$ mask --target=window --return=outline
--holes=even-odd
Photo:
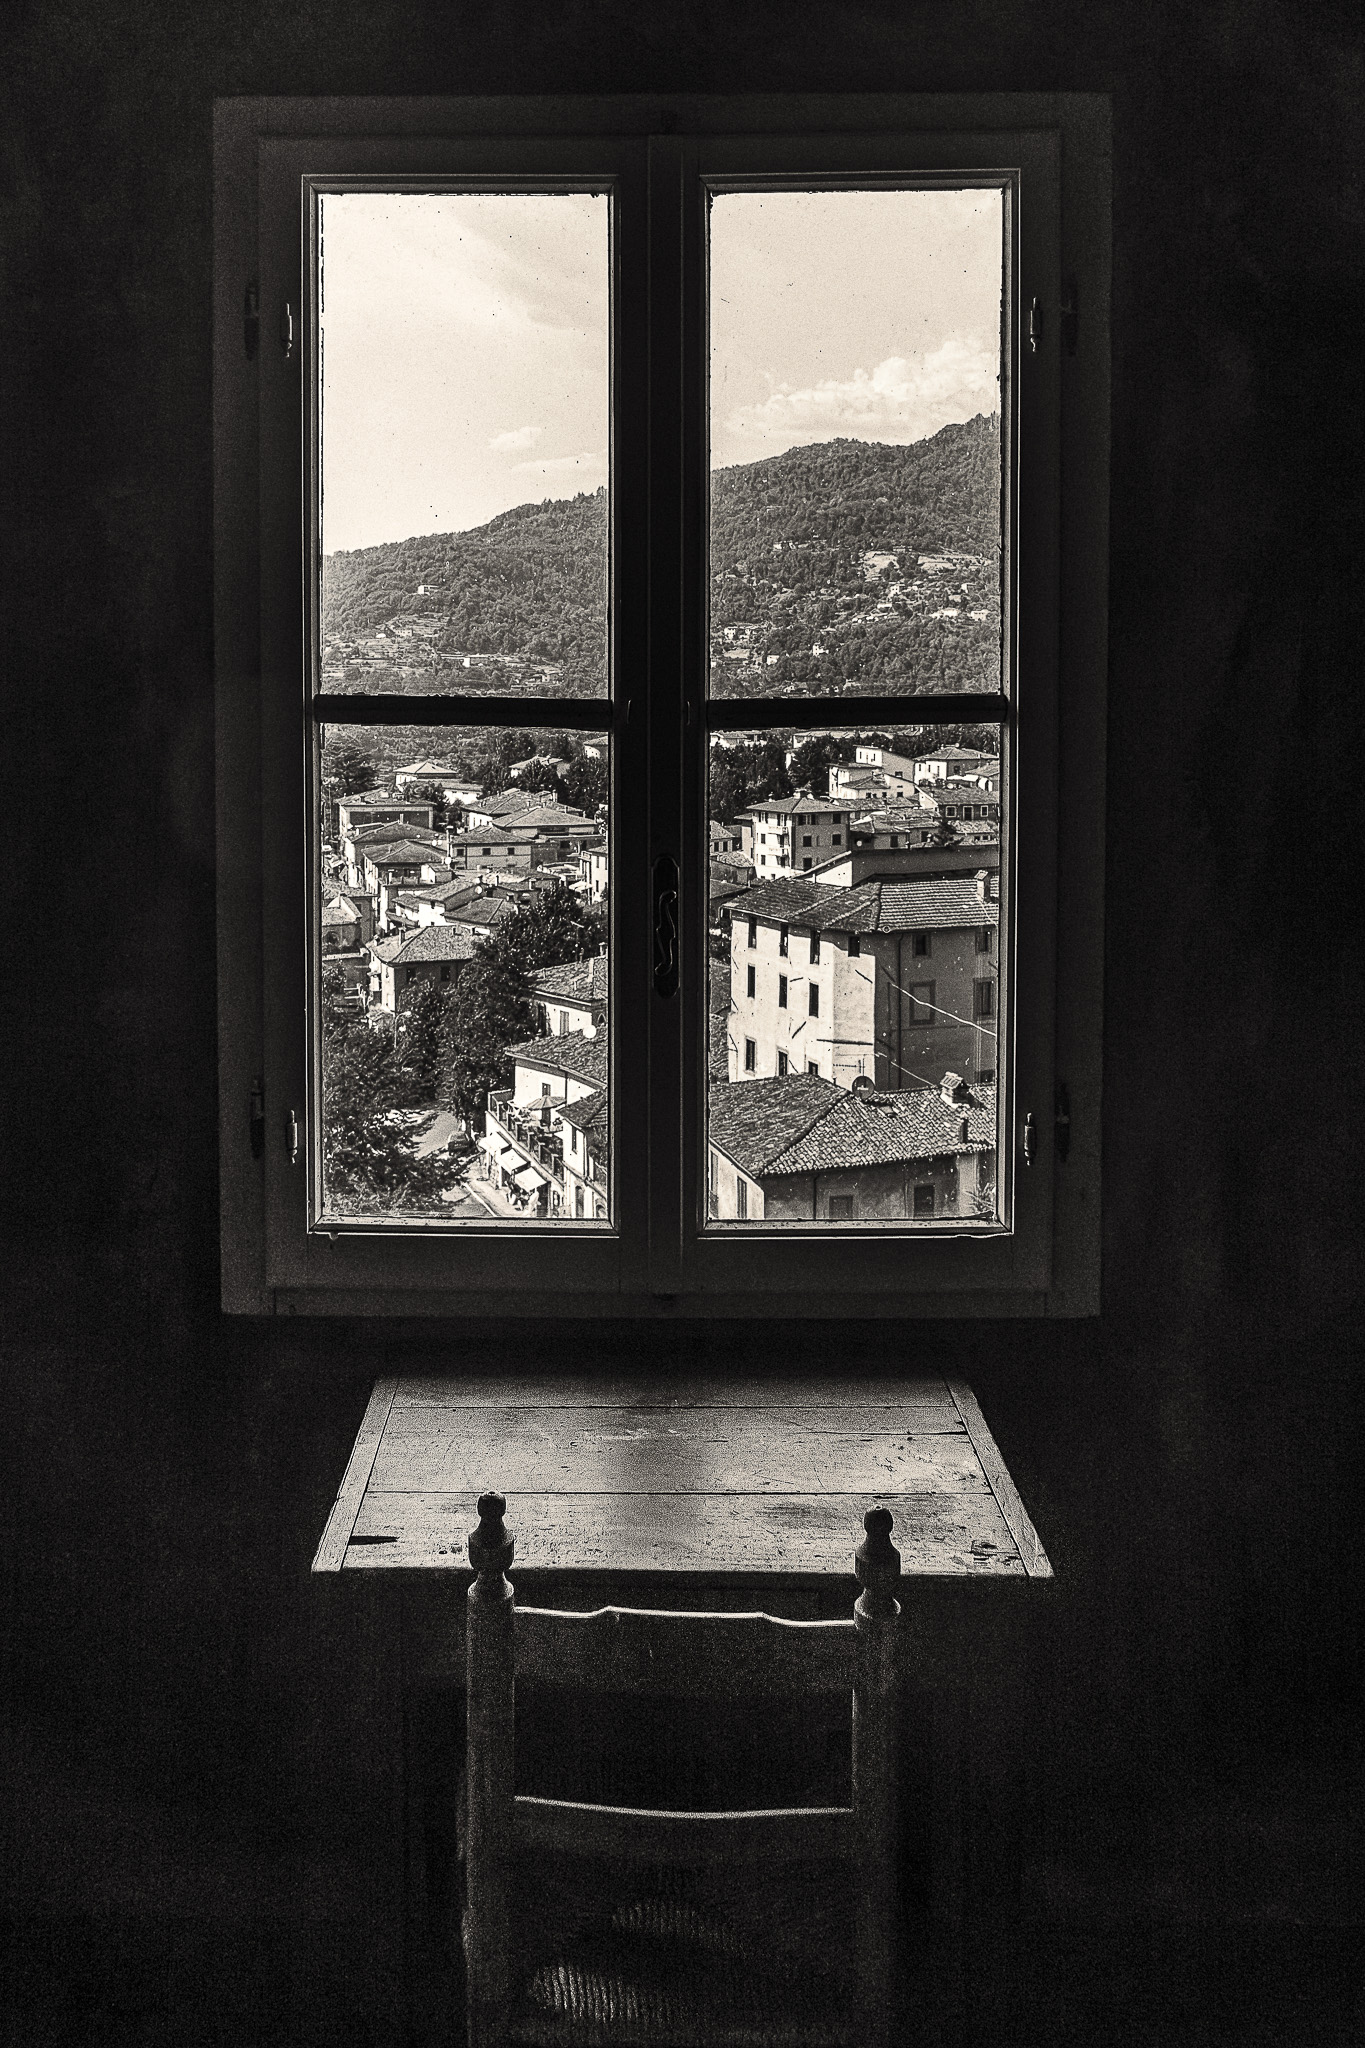
[[[975,938],[975,951],[979,954],[990,954],[993,947],[993,930],[988,926],[976,927]]]
[[[528,1312],[555,1313],[568,1292],[611,1314],[723,1295],[758,1312],[804,1289],[924,1314],[948,1294],[1001,1311],[1078,1312],[1096,1299],[1099,929],[1087,880],[1101,836],[1106,432],[1105,111],[1094,99],[746,101],[744,135],[723,132],[719,102],[471,102],[225,102],[216,110],[216,618],[224,843],[219,879],[224,1304],[250,1313],[497,1313],[514,1291]],[[791,814],[753,907],[707,904],[707,821],[764,798],[751,779],[712,809],[707,786],[727,745],[782,760],[808,737],[885,732],[892,747],[943,756],[941,781],[981,758],[1000,797],[992,904],[952,928],[998,931],[989,1010],[968,1012],[956,937],[933,985],[906,977],[888,906],[837,941],[838,961],[785,1087],[849,1099],[859,1066],[882,1098],[934,1092],[949,1069],[997,1090],[990,1197],[955,1234],[958,1207],[883,1222],[857,1201],[858,1265],[741,1173],[747,1234],[708,1227],[707,1171],[715,1105],[707,1033],[729,1010],[706,985],[731,917],[777,924],[784,962],[803,892],[915,889],[914,871],[868,880],[872,843],[841,853],[847,877],[790,851],[812,814]],[[891,571],[915,584],[912,633],[887,612],[874,675],[809,656],[767,664],[771,617],[720,646],[723,583],[749,561],[724,503],[750,465],[830,444],[949,448],[976,436],[962,473],[988,479],[970,537]],[[504,1038],[462,1099],[479,1172],[510,1195],[506,1218],[465,1196],[415,1134],[432,1101],[375,1114],[369,1129],[400,1165],[396,1203],[358,1186],[331,1117],[351,1070],[337,1050],[383,1048],[412,945],[421,1001],[474,1002],[482,949],[533,908],[575,835],[515,826],[531,756],[564,756],[522,798],[571,791],[606,834],[601,938],[534,975],[606,963],[564,1009],[540,980],[530,1002],[556,1023],[553,1086]],[[923,219],[973,241],[986,322],[950,322],[964,355],[961,407],[905,424],[936,319],[930,262],[908,265],[913,302],[864,363],[846,325],[848,266],[864,248],[889,275]],[[438,563],[492,520],[547,593],[541,615],[459,641]],[[324,829],[338,792],[368,793],[435,761],[488,794],[493,841],[421,826],[422,805],[376,804],[370,840],[335,846]],[[602,1095],[601,1203],[552,1201],[550,1137],[522,1146],[532,1099]],[[886,417],[788,431],[771,391],[815,390],[897,360],[911,369],[876,383]],[[371,875],[358,1002],[323,963],[327,891]],[[499,291],[538,304],[564,286],[564,320],[526,323],[563,359],[533,363],[504,319],[496,361],[472,321]],[[425,431],[408,439],[389,402],[420,396],[400,334],[431,334],[454,306],[459,319],[428,357],[462,404],[424,394]],[[925,846],[889,848],[965,898],[981,858],[926,814]],[[819,369],[753,355],[784,262],[806,264],[785,349],[815,348]],[[848,546],[862,609],[896,594],[872,545]],[[1072,1095],[1070,1160],[1054,1157],[1047,1106],[1061,1078]],[[395,889],[416,886],[432,925],[395,927]],[[576,596],[547,591],[571,527]],[[459,265],[496,246],[506,259],[472,291]],[[501,1131],[527,1154],[523,1182],[491,1154]],[[751,394],[718,373],[747,359],[769,380]],[[359,590],[366,554],[383,550],[394,579]],[[824,789],[823,766],[766,785]],[[735,1071],[762,1088],[751,1038]],[[363,429],[381,412],[387,427],[378,458]],[[1022,1173],[1024,1115],[1040,1150]],[[835,607],[819,644],[846,634]]]
[[[831,1221],[852,1220],[854,1216],[854,1196],[850,1193],[844,1194],[831,1194],[828,1201],[828,1214]]]
[[[813,930],[810,935],[809,946],[809,964],[818,965],[820,961],[821,935],[818,930]]]
[[[777,1073],[780,1078],[788,1074],[788,1054],[784,1051],[779,1051],[777,1055]]]
[[[974,983],[974,1018],[979,1021],[991,1018],[994,1014],[994,984],[988,979],[976,979]]]
[[[932,1219],[935,1214],[935,1188],[932,1182],[914,1184],[913,1192],[913,1216],[918,1219]]]
[[[925,930],[913,933],[913,952],[916,957],[928,957],[931,953],[931,934]]]
[[[802,844],[803,848],[808,848],[812,846],[813,842],[812,834],[804,834],[802,837]]]
[[[788,1005],[788,977],[784,975],[778,975],[778,1007],[786,1009]]]
[[[748,1202],[749,1190],[748,1185],[742,1177],[737,1176],[736,1187],[736,1217],[742,1220],[748,1218]]]
[[[756,992],[756,971],[754,965],[748,965],[746,972],[746,994],[749,999],[754,999]]]

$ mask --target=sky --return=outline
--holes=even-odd
[[[323,545],[327,552],[478,525],[514,505],[595,489],[608,479],[608,202],[589,194],[344,194],[323,198]],[[716,194],[711,213],[712,467],[727,466],[838,436],[905,443],[998,405],[1001,206],[999,191],[918,192]]]

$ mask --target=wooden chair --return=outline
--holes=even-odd
[[[486,1494],[468,1547],[476,1577],[468,1593],[468,1749],[465,1797],[465,1951],[469,2048],[508,2048],[508,2044],[650,2044],[653,2048],[887,2048],[902,2038],[896,2020],[896,1648],[900,1560],[885,1507],[868,1511],[854,1567],[862,1589],[851,1619],[802,1623],[761,1614],[673,1613],[610,1608],[582,1614],[517,1607],[506,1573],[515,1548],[501,1496]],[[514,1713],[518,1682],[701,1701],[841,1693],[852,1698],[852,1804],[758,1811],[668,1811],[581,1803],[515,1794]],[[595,1878],[596,1929],[577,1941],[554,1928],[555,1868],[583,1868],[584,1858],[605,1859],[626,1889],[613,1911],[610,1886]],[[732,1888],[731,1912],[710,1909],[706,1877]],[[852,1969],[840,1974],[837,1957],[851,1948]],[[685,1890],[700,1873],[702,1896]],[[815,1883],[798,1881],[803,1862]]]

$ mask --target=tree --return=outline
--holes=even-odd
[[[414,1153],[404,1125],[393,1116],[407,1105],[408,1088],[390,1036],[361,1018],[344,1013],[335,985],[324,990],[323,1025],[323,1174],[327,1199],[340,1211],[358,1213],[427,1209],[436,1206],[449,1173],[445,1162],[437,1155],[419,1159]]]
[[[429,781],[417,783],[407,783],[401,792],[405,803],[427,803],[433,805],[433,826],[444,827],[448,822],[450,809],[443,786],[439,783]]]
[[[942,848],[952,847],[960,843],[962,836],[957,824],[941,810],[936,813],[935,823],[927,841],[930,845]]]
[[[560,801],[565,801],[566,786],[548,760],[538,757],[516,778],[516,786],[529,794],[543,792],[550,794]]]
[[[357,794],[374,786],[376,772],[372,756],[356,743],[346,741],[333,743],[329,741],[322,753],[322,781],[324,793],[334,800]]]
[[[451,987],[426,974],[418,974],[404,989],[395,1019],[394,1046],[397,1085],[407,1105],[425,1104],[437,1100],[446,1054],[446,1013]]]
[[[489,952],[528,974],[542,968],[586,958],[597,952],[607,936],[604,911],[591,905],[561,881],[556,881],[551,889],[528,904],[520,905],[485,945]]]
[[[563,780],[564,799],[590,816],[607,803],[609,790],[609,774],[606,762],[582,756],[573,762]]]
[[[445,1005],[442,1072],[437,1095],[442,1107],[455,1110],[467,1120],[485,1105],[489,1093],[509,1080],[508,1047],[533,1033],[529,973],[492,942],[484,941],[462,973]]]

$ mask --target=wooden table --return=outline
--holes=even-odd
[[[946,2048],[964,2036],[968,1956],[962,1933],[970,1856],[962,1815],[971,1810],[977,1705],[1026,1669],[1038,1619],[1030,1583],[1052,1580],[1051,1566],[972,1393],[958,1381],[927,1378],[688,1381],[635,1377],[386,1379],[377,1382],[312,1567],[327,1578],[332,1625],[351,1645],[349,1667],[391,1805],[392,1825],[372,1837],[377,1912],[391,1917],[376,1937],[375,2040],[406,1998],[406,2040],[444,2041],[450,1985],[426,1931],[450,1908],[440,1876],[441,1813],[461,1754],[468,1538],[480,1491],[503,1492],[517,1549],[511,1577],[528,1605],[756,1608],[792,1618],[848,1617],[857,1589],[851,1565],[867,1507],[888,1505],[902,1559],[903,1643],[919,1736],[907,1735],[907,1752],[922,1773],[933,1872],[931,1972],[923,1987],[922,2039]],[[400,1956],[406,1990],[382,1974]],[[437,2016],[428,2035],[412,2016],[428,2007]]]
[[[654,1382],[636,1379],[385,1379],[377,1383],[313,1564],[314,1572],[468,1572],[466,1543],[482,1490],[503,1492],[516,1542],[516,1571],[619,1580],[848,1580],[865,1510],[879,1501],[891,1508],[905,1575],[1048,1579],[1052,1569],[971,1391],[959,1382],[934,1379]]]

